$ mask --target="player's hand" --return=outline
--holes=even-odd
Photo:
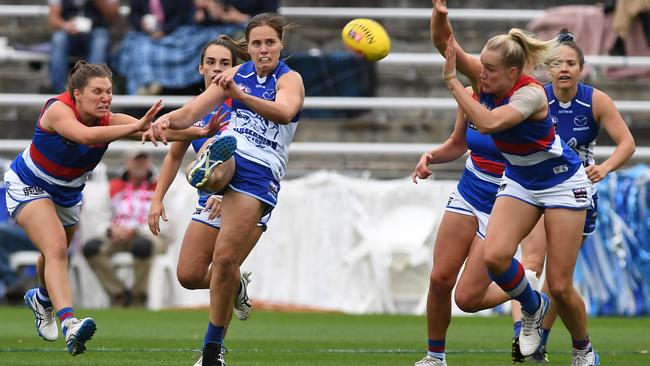
[[[222,197],[218,195],[211,195],[206,202],[204,209],[204,211],[210,211],[209,216],[208,215],[209,220],[213,220],[221,215],[221,213]]]
[[[164,145],[168,144],[164,131],[170,127],[170,122],[167,116],[163,115],[150,125],[148,130],[143,133],[141,140],[142,143],[144,143],[148,140],[152,142],[154,146],[158,146],[157,143],[160,140]]]
[[[217,133],[224,127],[228,125],[229,120],[224,120],[228,112],[222,111],[222,107],[219,107],[213,115],[208,123],[203,127],[201,129],[199,133],[200,137],[209,137],[213,136]]]
[[[442,77],[444,82],[447,83],[456,78],[456,52],[454,36],[452,34],[449,38],[447,47],[445,51],[445,61],[443,67]]]
[[[586,173],[588,177],[592,183],[596,183],[602,180],[606,177],[609,172],[608,170],[601,165],[590,165],[585,168]]]
[[[224,72],[215,77],[213,80],[213,83],[221,87],[224,91],[226,97],[236,99],[240,99],[244,93],[239,88],[231,76],[228,75]]]
[[[446,4],[446,0],[432,0],[432,4],[434,9],[439,13],[444,14],[448,14],[448,10]]]
[[[148,224],[149,228],[153,235],[158,236],[160,233],[160,221],[161,217],[164,221],[168,221],[165,210],[163,202],[158,200],[151,201],[150,208],[148,218]]]
[[[148,130],[152,122],[156,116],[164,107],[162,104],[162,99],[160,99],[154,103],[141,119],[138,120],[139,127],[139,131],[144,131]]]
[[[432,163],[434,158],[434,153],[431,151],[423,153],[421,157],[412,174],[412,178],[413,182],[417,184],[417,178],[422,179],[427,179],[434,172],[427,166]]]

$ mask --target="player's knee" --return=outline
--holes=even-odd
[[[461,310],[465,312],[472,313],[479,311],[481,302],[479,297],[472,294],[467,291],[463,291],[457,288],[455,295],[455,300],[456,304]]]
[[[457,274],[444,273],[441,271],[435,268],[431,271],[430,278],[430,285],[431,289],[435,292],[451,292],[455,284],[456,280]]]
[[[213,257],[213,261],[212,263],[213,267],[213,271],[218,271],[223,275],[231,272],[236,271],[239,266],[239,262],[235,255],[230,251],[222,251],[220,252],[216,252]]]
[[[503,254],[493,250],[488,250],[487,245],[484,255],[485,264],[489,272],[493,274],[500,274],[506,271],[512,261],[512,257]]]
[[[95,256],[99,253],[101,248],[102,242],[100,239],[94,238],[96,239],[93,239],[89,240],[83,248],[83,254],[86,258],[90,258]]]
[[[46,262],[67,262],[68,255],[68,251],[67,246],[64,241],[59,245],[54,245],[48,248],[42,252]]]
[[[136,238],[133,243],[132,253],[135,258],[141,259],[145,259],[151,257],[153,250],[153,244],[150,239],[144,238]]]
[[[549,291],[554,301],[556,301],[559,303],[566,303],[571,296],[573,292],[573,285],[571,280],[567,281],[560,279],[559,281],[555,281],[549,282]]]
[[[200,274],[196,271],[192,270],[182,269],[179,268],[177,271],[177,277],[181,285],[185,288],[190,290],[199,289],[201,282],[205,276],[205,273]]]

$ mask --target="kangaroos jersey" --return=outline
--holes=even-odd
[[[231,117],[229,128],[222,134],[235,136],[237,140],[237,153],[243,158],[270,168],[278,181],[282,179],[286,171],[289,147],[295,133],[300,116],[300,111],[292,118],[290,123],[286,125],[279,124],[269,120],[260,115],[240,101],[234,99],[232,104]],[[253,96],[270,101],[274,101],[276,97],[276,86],[280,77],[291,70],[284,62],[280,60],[275,70],[264,77],[258,76],[252,60],[241,65],[234,77],[234,81],[242,91]]]
[[[91,172],[101,160],[109,144],[86,145],[73,142],[54,132],[41,128],[41,119],[45,111],[54,103],[58,101],[63,103],[72,109],[78,121],[80,121],[80,115],[69,93],[63,93],[56,97],[48,100],[39,115],[32,141],[29,146],[12,162],[11,168],[25,184],[42,188],[52,196],[54,202],[65,207],[71,207],[81,200],[81,193]],[[110,112],[97,121],[95,126],[105,126],[109,125]]]
[[[505,160],[497,148],[489,135],[481,134],[471,120],[467,119],[466,142],[470,152],[466,162],[465,170],[457,186],[459,192],[467,202],[471,204],[474,208],[486,213],[490,213],[494,203],[496,194],[505,168]]]
[[[507,129],[491,134],[493,141],[506,160],[505,175],[527,189],[534,190],[540,190],[549,188],[563,182],[569,178],[579,169],[581,162],[576,153],[556,134],[551,118],[548,114],[545,118],[538,120],[527,119],[516,125]],[[539,84],[534,78],[522,75],[510,91],[502,98],[496,99],[493,94],[481,93],[480,102],[490,110],[508,103],[511,96],[519,89],[531,84]]]
[[[595,140],[599,132],[600,126],[595,120],[593,114],[592,100],[593,94],[593,87],[578,82],[577,93],[573,99],[567,103],[560,102],[554,95],[553,88],[551,84],[545,86],[550,109],[550,114],[557,132],[560,137],[573,149],[577,152],[584,166],[592,165],[595,163],[594,156]]]
[[[203,119],[198,121],[194,123],[194,126],[199,127],[203,127],[208,124],[211,119],[220,107],[216,107],[213,111],[206,115]],[[199,198],[198,202],[199,206],[204,207],[207,200],[213,193],[208,191],[197,189],[198,194]],[[202,146],[210,137],[202,137],[191,141],[191,144],[195,152],[198,153]],[[227,99],[221,106],[222,111],[220,112],[226,114],[223,120],[227,120],[230,118],[230,114],[232,99]],[[225,126],[214,135],[219,135],[228,128]]]

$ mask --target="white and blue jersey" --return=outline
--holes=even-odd
[[[529,190],[543,190],[557,185],[574,176],[580,167],[581,162],[577,154],[556,134],[551,117],[547,115],[544,119],[539,120],[527,119],[516,125],[507,129],[491,134],[493,141],[506,160],[505,176]],[[480,102],[490,110],[508,103],[511,96],[519,89],[530,84],[539,84],[534,78],[522,75],[513,87],[503,98],[497,99],[491,94],[481,93]]]
[[[222,134],[235,136],[237,140],[236,154],[246,160],[269,168],[275,178],[279,182],[285,174],[287,166],[289,147],[293,139],[301,113],[299,112],[294,116],[289,124],[284,125],[268,120],[241,102],[235,99],[232,104],[231,118],[228,129]],[[250,95],[269,101],[275,101],[277,84],[280,77],[291,70],[281,59],[274,71],[264,77],[258,76],[255,69],[255,64],[251,61],[242,64],[235,75],[233,79],[240,89]]]
[[[577,92],[572,100],[566,103],[559,101],[554,94],[552,84],[546,84],[545,89],[549,105],[549,112],[557,133],[579,156],[584,167],[595,164],[594,155],[595,141],[598,135],[600,128],[593,115],[593,87],[579,82]],[[585,223],[584,234],[589,235],[595,230],[597,214],[597,204],[598,196],[594,188],[593,205],[588,209]]]
[[[207,140],[213,136],[203,137],[191,141],[192,148],[194,149],[195,153],[198,153]],[[206,115],[203,119],[198,121],[193,124],[197,127],[202,127],[206,126],[217,111],[220,107],[216,107],[213,111]],[[197,189],[199,197],[198,204],[200,207],[204,207],[208,199],[213,193]],[[224,120],[230,119],[230,110],[232,102],[232,99],[227,99],[221,106],[222,114],[226,114]],[[214,135],[219,135],[228,128],[224,127]]]
[[[564,103],[556,99],[554,95],[552,84],[545,85],[545,89],[549,103],[549,111],[558,135],[566,142],[568,146],[575,150],[578,154],[585,167],[591,165],[595,164],[594,157],[594,153],[595,141],[599,133],[600,125],[594,120],[592,103],[593,91],[593,87],[578,82],[578,88],[576,96],[569,103]]]
[[[54,203],[63,207],[73,207],[82,200],[82,191],[91,172],[101,160],[109,144],[87,145],[73,142],[54,132],[48,131],[41,128],[40,121],[45,111],[55,102],[62,102],[73,110],[78,120],[80,120],[80,115],[68,92],[48,100],[39,115],[32,141],[28,148],[18,155],[11,165],[11,169],[25,185],[42,189],[50,195]],[[110,112],[96,122],[96,126],[105,126],[109,124]]]

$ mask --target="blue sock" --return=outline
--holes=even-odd
[[[551,331],[552,330],[543,328],[542,331],[541,344],[542,346],[546,346],[548,341],[548,339]]]
[[[488,272],[488,273],[492,280],[512,298],[520,302],[522,307],[527,313],[532,314],[540,307],[540,297],[530,286],[526,278],[524,269],[520,262],[513,258],[510,267],[503,273],[498,275]]]
[[[222,344],[224,335],[225,327],[223,326],[216,326],[209,322],[207,330],[204,339],[203,346],[205,347],[207,343],[213,343]]]
[[[588,335],[582,340],[580,340],[572,339],[572,344],[573,348],[579,350],[583,350],[590,349],[591,347],[591,343],[589,339]]]
[[[445,346],[445,339],[440,340],[436,340],[428,339],[428,350],[427,354],[432,357],[436,358],[440,360],[444,360],[445,358],[445,352],[444,354]]]
[[[521,321],[517,321],[513,324],[514,332],[514,338],[519,337],[521,331],[522,325],[522,321],[520,320]]]
[[[50,300],[48,291],[44,288],[40,286],[37,289],[36,293],[37,295],[37,299],[42,306],[46,308],[51,308],[52,306],[51,300]]]

